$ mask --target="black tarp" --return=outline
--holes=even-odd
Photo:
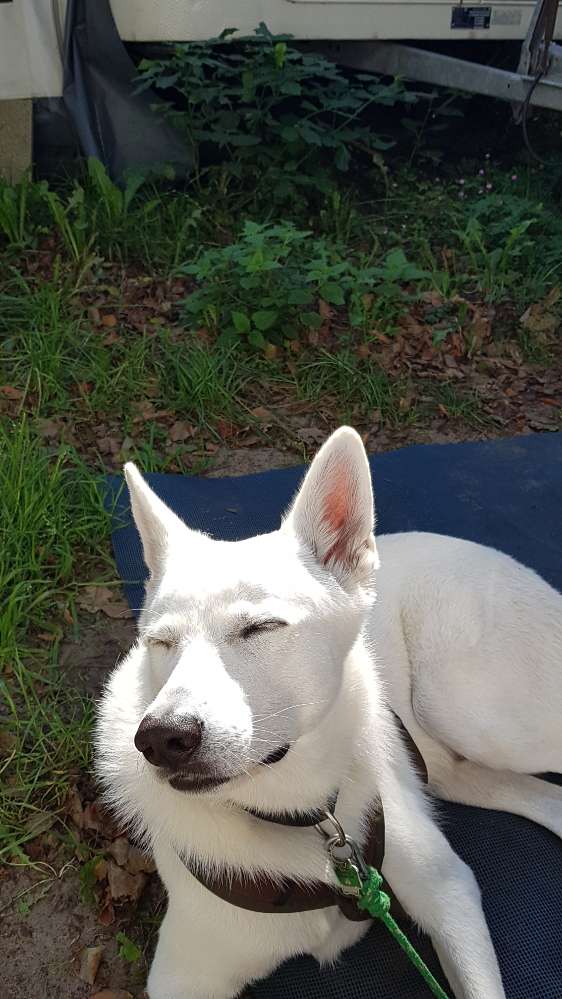
[[[83,155],[99,159],[105,166],[109,175],[117,181],[129,170],[153,170],[165,164],[173,166],[178,176],[190,174],[193,164],[193,157],[185,139],[154,109],[159,100],[149,91],[136,93],[136,69],[119,36],[108,0],[68,0],[65,23],[63,101],[76,133]]]

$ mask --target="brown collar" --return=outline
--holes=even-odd
[[[274,880],[264,871],[253,873],[226,871],[215,874],[202,871],[195,861],[180,854],[180,858],[191,874],[205,887],[218,897],[240,908],[261,913],[295,913],[337,906],[348,919],[358,922],[372,917],[358,909],[354,899],[344,896],[334,887],[319,881],[305,883],[292,879]],[[377,800],[371,807],[363,855],[367,864],[381,870],[384,854],[384,815],[381,802]],[[320,808],[317,812],[295,817],[252,813],[256,818],[292,826],[314,826],[324,818],[325,810]],[[422,756],[398,716],[397,721],[415,766],[423,780],[427,784],[427,772]],[[398,907],[393,902],[393,913],[397,913]],[[333,806],[335,797],[329,803]]]

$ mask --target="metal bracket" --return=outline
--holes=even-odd
[[[332,61],[359,70],[397,77],[493,97],[521,108],[526,104],[562,111],[562,47],[552,42],[558,8],[560,0],[537,0],[537,4],[522,51],[518,72],[512,72],[415,47],[391,42],[370,42],[360,41],[314,44],[314,49]]]

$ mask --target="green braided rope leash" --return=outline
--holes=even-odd
[[[363,869],[360,874],[359,866],[350,860],[338,861],[332,856],[336,875],[346,894],[354,896],[359,909],[368,912],[371,917],[381,920],[423,978],[436,999],[448,999],[448,997],[418,953],[390,914],[391,899],[381,888],[383,880],[379,872],[373,866],[361,865]]]

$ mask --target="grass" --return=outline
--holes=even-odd
[[[91,703],[68,683],[59,663],[62,636],[79,628],[76,601],[81,585],[115,575],[107,549],[109,526],[97,486],[100,475],[130,456],[146,470],[203,471],[215,447],[232,432],[276,439],[287,425],[274,411],[278,403],[329,413],[332,424],[345,420],[392,431],[423,426],[437,415],[468,431],[493,430],[497,425],[471,375],[480,369],[478,322],[491,311],[504,316],[501,337],[529,363],[547,368],[555,362],[559,306],[553,293],[562,267],[562,220],[547,202],[555,197],[547,172],[469,161],[438,172],[389,160],[391,171],[366,158],[348,173],[329,179],[324,162],[317,178],[284,200],[248,189],[229,164],[199,172],[193,186],[133,179],[120,190],[91,162],[74,184],[52,190],[27,178],[13,188],[0,182],[0,670],[0,861],[25,862],[25,845],[47,826],[90,758]],[[465,383],[432,380],[432,372],[449,354],[464,367]],[[518,319],[532,303],[538,307],[534,327],[520,327]],[[268,409],[272,411],[270,438],[259,428]]]
[[[51,453],[40,444],[26,418],[16,424],[0,423],[0,522],[3,528],[0,549],[0,587],[3,597],[0,613],[0,682],[2,710],[0,714],[0,786],[0,860],[22,858],[22,845],[36,835],[42,812],[61,806],[73,778],[89,761],[89,734],[93,710],[60,673],[58,654],[63,633],[62,620],[75,620],[75,599],[80,576],[99,566],[107,530],[106,517],[92,476],[77,457],[62,447]]]

